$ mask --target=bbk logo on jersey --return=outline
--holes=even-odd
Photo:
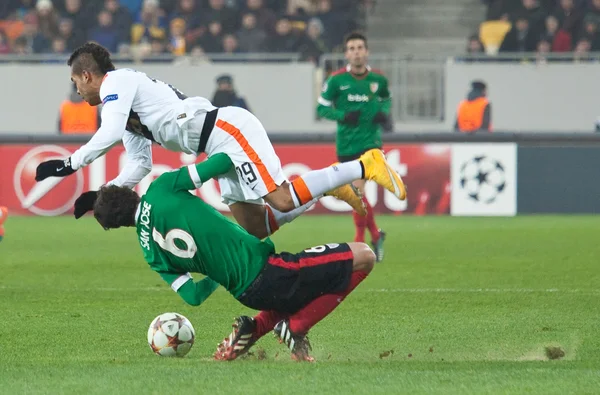
[[[71,152],[59,146],[51,145],[44,145],[33,148],[23,155],[16,165],[13,177],[14,190],[23,208],[37,215],[46,216],[51,216],[63,214],[70,210],[73,206],[75,201],[83,191],[84,179],[81,171],[65,178],[50,177],[40,182],[35,181],[36,168],[42,162],[53,159],[64,159],[70,156]]]
[[[353,94],[349,94],[347,98],[348,101],[351,102],[367,102],[369,101],[369,97],[366,95]]]

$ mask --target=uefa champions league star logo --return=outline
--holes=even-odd
[[[490,204],[494,202],[501,193],[505,190],[506,184],[506,179],[504,166],[496,159],[482,155],[471,158],[463,164],[460,171],[460,186],[466,192],[470,199],[485,204]]]

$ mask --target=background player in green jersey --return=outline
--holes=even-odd
[[[136,227],[138,238],[145,260],[188,304],[197,306],[207,299],[218,286],[222,284],[242,305],[262,311],[253,318],[243,316],[236,319],[233,333],[220,344],[214,359],[231,360],[245,353],[261,337],[271,330],[291,351],[293,359],[313,361],[309,354],[310,345],[306,336],[309,329],[330,313],[372,270],[376,256],[365,243],[328,244],[311,248],[296,254],[283,252],[276,254],[274,244],[268,239],[262,241],[222,215],[214,208],[189,192],[196,187],[197,174],[204,171],[201,163],[163,174],[152,183],[142,198],[129,188],[112,185],[101,188],[94,206],[94,216],[105,229],[118,228],[124,226]],[[207,276],[196,283],[190,273],[199,273]]]
[[[346,162],[357,158],[370,149],[382,147],[382,126],[387,124],[389,120],[391,101],[387,78],[367,64],[368,52],[367,40],[365,36],[359,33],[352,33],[345,38],[345,56],[348,62],[346,67],[333,73],[325,83],[318,101],[317,111],[319,116],[332,120],[337,121],[337,129],[336,146],[337,154],[339,162]],[[373,246],[379,262],[384,256],[383,243],[386,234],[376,225],[372,208],[364,196],[365,180],[358,180],[353,183],[363,193],[363,200],[367,208],[367,216],[362,216],[357,213],[353,213],[356,230],[355,241],[364,242],[366,227],[371,235]],[[403,196],[407,195],[404,189]]]

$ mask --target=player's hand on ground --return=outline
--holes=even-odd
[[[342,122],[349,125],[358,125],[359,121],[360,113],[359,109],[355,111],[351,111],[346,113]]]
[[[75,202],[74,208],[75,206],[74,215],[77,220],[84,215],[87,211],[93,210],[94,204],[96,200],[98,195],[98,191],[89,191],[83,193]]]
[[[52,176],[59,177],[64,177],[70,175],[76,171],[71,167],[71,162],[69,158],[62,160],[51,160],[44,162],[40,163],[36,169],[36,175],[35,180],[39,182],[47,178]]]
[[[388,118],[388,117],[385,113],[381,112],[379,112],[375,114],[375,115],[372,122],[375,124],[384,124],[387,122]]]

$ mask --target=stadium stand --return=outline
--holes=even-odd
[[[541,54],[550,52],[559,53],[573,52],[580,56],[587,53],[600,50],[600,0],[481,0],[487,7],[486,20],[480,26],[478,35],[488,54],[503,53],[534,52]]]
[[[321,54],[338,50],[343,37],[348,31],[364,28],[364,6],[369,0],[162,0],[100,0],[88,3],[81,0],[6,0],[0,3],[0,54],[67,54],[85,41],[94,41],[121,55],[165,55],[244,53],[299,53],[303,60],[312,60],[316,62]]]

